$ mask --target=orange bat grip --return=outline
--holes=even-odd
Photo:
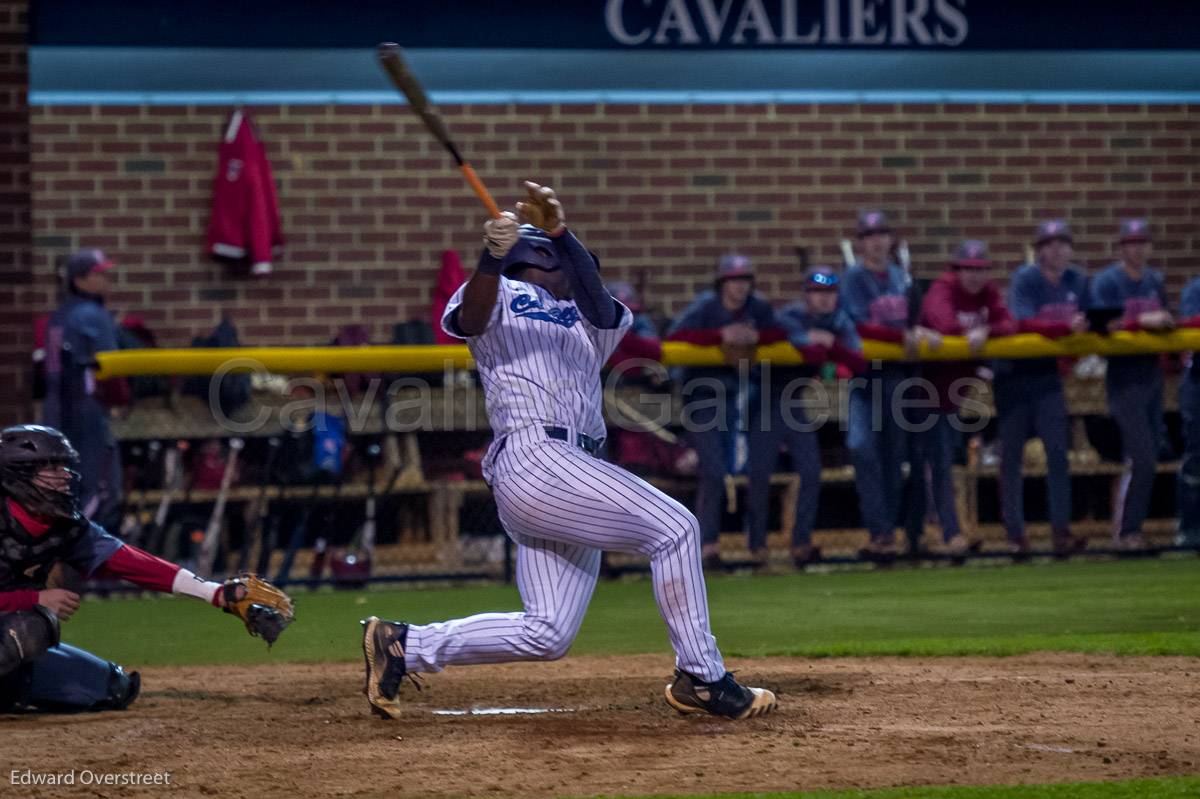
[[[483,183],[469,163],[463,163],[460,167],[461,171],[467,182],[477,196],[487,209],[492,218],[499,218],[501,213],[499,208]]]

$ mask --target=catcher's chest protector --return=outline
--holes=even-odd
[[[69,524],[56,524],[44,534],[35,538],[9,516],[6,508],[0,511],[0,591],[44,588],[51,567],[68,553],[73,552],[88,533],[88,524],[84,522]]]

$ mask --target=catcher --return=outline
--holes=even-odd
[[[78,648],[59,642],[59,621],[67,619],[80,607],[81,597],[70,590],[46,587],[48,574],[57,561],[67,562],[88,577],[99,576],[126,580],[145,589],[191,596],[239,617],[250,632],[272,644],[294,617],[291,600],[274,586],[247,574],[220,583],[205,581],[185,569],[122,542],[80,514],[79,456],[61,432],[49,427],[26,425],[0,430],[0,713],[17,708],[67,712],[125,709],[139,696],[140,676]]]

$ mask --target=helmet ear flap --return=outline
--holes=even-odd
[[[550,272],[560,268],[560,264],[553,244],[545,232],[531,225],[521,225],[519,229],[519,239],[502,260],[502,274],[509,276],[523,268],[531,267]]]

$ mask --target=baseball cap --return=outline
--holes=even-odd
[[[950,266],[970,268],[988,268],[992,266],[992,262],[989,258],[987,244],[980,240],[965,240],[957,247]]]
[[[749,257],[738,253],[731,253],[721,257],[718,266],[717,281],[735,278],[754,277],[754,271]]]
[[[634,288],[630,283],[623,281],[616,281],[608,285],[609,293],[617,300],[634,312],[638,312],[642,310],[642,306]]]
[[[805,274],[803,287],[805,291],[837,291],[840,280],[838,273],[832,267],[825,265],[818,265],[809,268]]]
[[[1073,244],[1073,235],[1069,225],[1065,220],[1058,219],[1042,221],[1038,226],[1035,233],[1034,242],[1035,246],[1039,246],[1049,241],[1057,239]]]
[[[67,280],[72,280],[84,277],[95,272],[107,272],[115,267],[115,263],[108,259],[101,250],[92,248],[78,251],[69,256],[64,266],[64,270]]]
[[[1150,240],[1149,230],[1147,221],[1143,219],[1125,219],[1121,221],[1119,231],[1119,243],[1144,242]]]
[[[857,236],[862,237],[877,233],[887,233],[892,231],[888,220],[885,214],[879,210],[867,210],[859,214],[857,225]]]

